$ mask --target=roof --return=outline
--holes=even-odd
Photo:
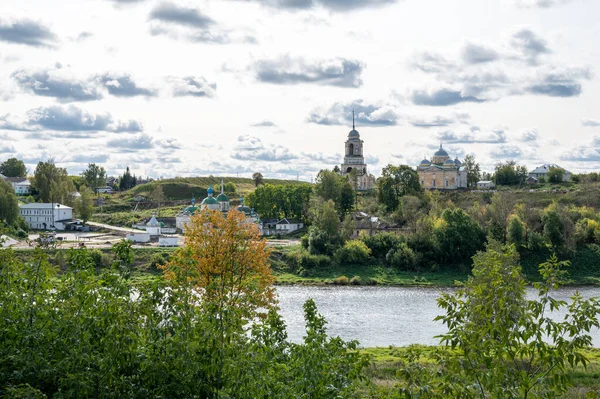
[[[228,196],[223,193],[221,193],[216,197],[217,201],[221,202],[225,202],[229,201]]]
[[[565,169],[555,164],[545,164],[541,166],[540,166],[533,170],[528,173],[539,174],[543,174],[548,173],[550,168],[556,168],[563,169],[565,172],[570,173]]]
[[[160,224],[154,215],[153,215],[149,222],[146,225],[146,226],[151,227],[160,227]]]
[[[302,222],[298,220],[293,219],[289,219],[285,218],[277,222],[278,225],[291,224],[302,224]]]
[[[488,184],[493,183],[492,181],[488,180],[483,181],[482,179],[482,181],[478,181],[477,184]]]
[[[201,204],[208,205],[218,204],[218,202],[212,195],[208,197],[207,197],[202,200]]]
[[[434,156],[449,156],[447,152],[442,148],[442,144],[440,144],[440,146],[439,150],[434,153]]]
[[[71,207],[57,203],[30,203],[28,204],[20,205],[21,210],[22,209],[52,209],[54,206],[54,209],[73,209]]]
[[[9,182],[14,183],[26,183],[24,184],[30,185],[30,183],[26,177],[5,177],[4,179]]]
[[[355,129],[354,128],[348,133],[348,137],[351,138],[360,138],[360,136],[359,132]]]

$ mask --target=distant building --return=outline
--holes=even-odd
[[[147,233],[151,236],[157,236],[161,235],[161,229],[163,226],[156,218],[154,212],[149,222],[147,223],[145,227],[146,233]]]
[[[359,190],[366,190],[373,189],[375,185],[375,178],[367,172],[367,166],[365,162],[363,150],[363,140],[361,140],[359,132],[355,129],[354,118],[354,110],[353,113],[353,129],[349,132],[348,137],[345,143],[345,153],[344,162],[341,166],[341,173],[343,177],[355,172],[356,178],[356,188]]]
[[[31,184],[27,178],[23,177],[4,177],[4,179],[12,185],[14,190],[17,195],[29,195],[31,192]]]
[[[491,189],[495,188],[495,185],[493,181],[485,180],[481,180],[483,181],[479,181],[476,183],[478,189]]]
[[[531,185],[539,183],[539,179],[535,177],[531,176],[528,176],[527,180],[526,178],[526,184]]]
[[[99,193],[103,193],[110,194],[114,192],[112,188],[113,187],[107,186],[103,187],[100,187],[96,188],[96,192]]]
[[[433,189],[452,190],[467,187],[467,172],[459,159],[452,160],[447,152],[442,147],[441,143],[439,150],[435,152],[431,160],[423,159],[417,169],[421,186],[426,189]]]
[[[565,169],[555,164],[545,164],[540,166],[528,173],[528,177],[533,177],[538,179],[543,178],[548,183],[548,173],[550,170],[550,168],[556,168],[564,170],[563,177],[563,182],[567,182],[571,180],[571,173]]]
[[[300,221],[291,219],[283,218],[285,219],[282,219],[276,223],[276,229],[277,233],[284,234],[289,234],[295,231],[304,227],[304,223]]]
[[[79,224],[79,220],[73,219],[73,209],[70,207],[56,203],[29,203],[31,204],[20,205],[20,214],[29,225],[30,229],[47,230],[65,230],[69,224]]]

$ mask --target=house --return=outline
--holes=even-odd
[[[105,187],[100,187],[96,188],[96,192],[99,193],[103,193],[110,194],[114,192],[112,188],[113,187],[107,186]]]
[[[276,232],[282,234],[289,234],[295,231],[304,227],[304,223],[297,220],[284,218],[276,223]]]
[[[538,179],[538,182],[541,178],[548,183],[548,174],[551,168],[556,168],[564,170],[562,181],[567,182],[571,180],[571,172],[555,164],[545,164],[540,166],[528,173],[528,177],[533,177]]]
[[[480,189],[491,189],[495,188],[495,185],[493,181],[486,180],[482,180],[477,182],[477,188]]]
[[[73,218],[73,208],[57,203],[29,203],[31,204],[20,205],[20,214],[28,224],[31,229],[46,230],[64,230],[70,225],[79,223],[79,221]]]
[[[6,177],[3,179],[12,184],[14,190],[17,195],[29,195],[31,192],[31,184],[27,178],[23,177]]]
[[[531,176],[527,176],[529,177],[526,180],[526,184],[530,185],[537,184],[539,183],[539,179],[535,177]]]
[[[277,230],[276,231],[276,226],[279,219],[275,219],[272,218],[268,219],[264,219],[262,220],[263,232],[264,235],[271,235],[276,234]]]

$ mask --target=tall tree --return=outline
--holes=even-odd
[[[253,182],[254,180],[255,187],[258,187],[259,185],[264,184],[264,180],[263,175],[259,172],[255,172],[252,176]]]
[[[77,212],[78,217],[82,219],[84,224],[90,219],[93,213],[93,198],[94,192],[88,187],[84,185],[80,187],[80,196],[75,202],[75,208]]]
[[[469,187],[475,186],[478,181],[481,180],[481,171],[479,163],[475,162],[475,159],[473,155],[467,155],[464,160],[463,166],[464,166],[467,172],[467,183]]]
[[[165,200],[165,197],[162,185],[158,184],[156,184],[150,196],[152,200],[156,205],[158,209],[158,216],[160,217],[161,206]]]
[[[0,179],[0,221],[5,223],[8,225],[14,225],[17,221],[19,217],[19,209],[18,200],[14,190],[11,184],[3,179]]]
[[[98,166],[94,163],[90,163],[86,170],[81,174],[85,181],[85,184],[95,192],[97,192],[98,188],[106,186],[106,172],[104,167]]]
[[[547,175],[548,177],[548,181],[551,183],[562,183],[563,181],[564,173],[565,173],[564,169],[557,167],[550,167]]]
[[[502,242],[504,245],[507,241],[507,230],[509,221],[509,217],[513,212],[516,202],[513,192],[499,191],[492,196],[489,208],[492,217],[492,221],[502,230]]]
[[[130,171],[129,167],[127,165],[126,170],[122,176],[121,177],[119,182],[119,186],[120,190],[124,191],[129,189],[135,186],[134,181],[134,179],[131,174]]]
[[[0,164],[0,174],[1,174],[7,177],[27,177],[27,170],[23,161],[16,158],[10,158]]]
[[[331,200],[335,205],[336,210],[341,217],[351,210],[354,205],[355,196],[355,192],[349,179],[329,170],[321,170],[318,175],[314,189],[316,195],[317,195],[325,201]]]
[[[503,185],[516,185],[523,184],[527,176],[527,168],[524,166],[517,165],[516,162],[511,160],[504,163],[500,163],[496,165],[495,170],[494,177],[496,184]]]
[[[405,165],[395,166],[390,164],[382,169],[382,175],[377,181],[377,193],[378,201],[386,207],[388,211],[394,211],[398,209],[401,197],[405,195],[414,195],[422,191],[417,172],[409,166]]]
[[[38,192],[41,201],[46,203],[53,202],[59,202],[69,206],[73,204],[75,189],[73,182],[68,176],[66,169],[57,167],[52,159],[45,162],[39,162],[34,173],[33,185]]]

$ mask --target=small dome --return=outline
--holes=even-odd
[[[462,164],[462,163],[457,157],[454,161],[454,164],[457,166],[461,166]]]
[[[199,208],[195,206],[188,206],[190,207],[185,207],[182,212],[184,213],[193,214],[197,211],[198,211]]]
[[[353,129],[349,132],[348,137],[349,138],[360,138],[360,135],[358,131],[354,129]]]
[[[455,164],[453,160],[452,159],[448,159],[444,161],[443,165],[454,166],[455,166]]]
[[[423,159],[420,164],[423,165],[429,165],[432,163],[427,159]]]
[[[214,197],[210,196],[204,199],[203,200],[201,204],[204,205],[211,205],[218,204],[218,202]]]
[[[160,227],[160,224],[154,215],[153,215],[149,222],[146,225],[146,226],[151,227]]]
[[[213,194],[213,190],[212,186],[209,186],[207,192],[209,196],[212,196]]]
[[[228,197],[224,193],[220,193],[216,198],[218,202],[227,202],[229,201]]]
[[[249,215],[253,213],[252,209],[244,205],[240,205],[235,208],[238,212],[243,212],[244,214]]]
[[[449,156],[447,152],[443,149],[441,143],[440,146],[439,150],[434,153],[434,156],[442,157],[445,156]]]

